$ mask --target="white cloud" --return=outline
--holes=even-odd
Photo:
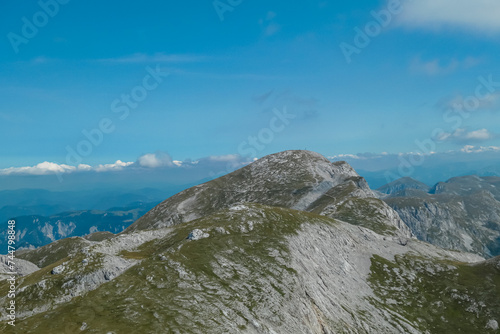
[[[79,166],[78,164],[77,170],[80,171],[88,171],[92,170],[92,166],[85,164],[80,164]]]
[[[92,169],[98,172],[103,172],[121,170],[126,167],[130,166],[134,164],[134,162],[122,162],[121,160],[117,160],[115,163],[111,164],[102,164],[95,167]]]
[[[151,153],[143,155],[137,159],[138,166],[150,168],[167,167],[171,167],[175,165],[174,164],[171,158],[167,153],[163,152],[158,152],[154,153]]]
[[[500,33],[500,22],[499,18],[500,10],[500,1],[496,0],[420,0],[416,1],[406,1],[403,7],[402,13],[398,15],[397,19],[401,25],[430,29],[436,29],[446,27],[454,28],[458,27],[481,32],[487,32]]]
[[[473,131],[468,131],[463,128],[459,128],[454,131],[450,133],[451,132],[443,132],[436,136],[435,140],[443,142],[443,141],[466,142],[476,142],[489,140],[494,138],[495,136],[486,129],[481,129]]]
[[[237,154],[231,154],[225,155],[204,157],[195,161],[188,160],[182,161],[172,159],[169,154],[160,151],[155,153],[148,153],[141,156],[134,162],[129,162],[118,160],[114,163],[94,165],[81,164],[77,166],[73,166],[51,162],[46,162],[40,163],[34,166],[18,167],[13,167],[0,169],[0,176],[19,175],[46,175],[67,174],[89,172],[96,172],[100,173],[107,172],[123,172],[145,168],[152,169],[171,168],[189,170],[195,168],[201,172],[205,171],[217,173],[220,172],[227,172],[227,168],[236,169],[248,164],[249,160]]]
[[[358,160],[361,159],[367,159],[364,157],[359,155],[349,154],[341,154],[337,155],[328,157],[328,159],[335,160],[343,159],[346,158]]]
[[[92,167],[82,164],[76,167],[63,164],[59,164],[45,161],[34,166],[18,167],[12,167],[4,169],[0,169],[0,175],[24,174],[31,175],[43,175],[61,173],[71,173],[71,172],[87,170]]]
[[[416,169],[424,167],[424,171],[417,175],[424,178],[429,176],[428,173],[431,168],[441,169],[445,174],[452,171],[447,171],[443,166],[464,162],[471,163],[478,163],[479,168],[486,167],[492,165],[498,166],[498,161],[500,161],[500,147],[496,146],[485,146],[465,145],[458,149],[446,151],[423,153],[419,151],[415,152],[395,153],[380,154],[372,153],[362,153],[356,154],[357,158],[350,158],[351,154],[345,154],[328,159],[335,161],[345,160],[358,171],[369,172],[383,172],[392,171],[402,177],[405,173],[401,171],[401,167],[405,168],[410,165]],[[464,164],[464,172],[471,166]],[[434,180],[430,183],[440,181]]]
[[[500,152],[500,147],[494,146],[488,146],[484,147],[482,146],[478,146],[466,145],[459,151],[466,153],[474,153],[493,152]]]
[[[93,171],[100,172],[116,170],[120,170],[133,164],[133,162],[123,162],[119,160],[112,164],[104,164],[93,167],[86,164],[81,164],[77,166],[72,166],[64,164],[60,164],[45,161],[34,166],[17,167],[13,167],[2,169],[0,169],[0,175],[38,175],[61,174],[65,174],[79,172],[84,172]]]
[[[77,166],[72,166],[65,164],[60,164],[46,161],[33,166],[11,167],[0,170],[0,175],[38,175],[61,174],[66,174],[80,172],[104,172],[119,171],[127,169],[140,168],[160,168],[164,167],[179,168],[185,168],[196,165],[201,161],[208,167],[227,163],[236,164],[240,163],[241,159],[239,155],[234,155],[212,156],[205,158],[193,162],[189,160],[185,161],[173,160],[168,153],[158,151],[158,152],[145,154],[139,157],[136,162],[126,162],[119,160],[113,163],[92,166],[85,164],[81,164]]]
[[[465,139],[480,140],[485,140],[492,139],[493,137],[493,135],[486,129],[481,129],[479,130],[473,131],[468,133],[465,135]]]

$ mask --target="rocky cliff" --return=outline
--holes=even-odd
[[[500,177],[488,177],[482,178],[475,176],[456,177],[446,182],[440,182],[427,192],[416,190],[409,192],[396,192],[384,197],[384,201],[397,212],[402,219],[410,228],[416,237],[422,240],[444,248],[472,252],[488,257],[500,255],[500,193],[497,187],[500,183]]]

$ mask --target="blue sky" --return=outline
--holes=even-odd
[[[500,43],[500,4],[487,0],[427,0],[402,2],[392,11],[394,1],[245,1],[229,0],[214,1],[43,1],[21,4],[17,1],[5,1],[1,13],[0,49],[0,169],[30,173],[39,163],[38,171],[68,170],[79,165],[81,170],[122,162],[152,168],[190,159],[210,158],[234,160],[239,153],[247,160],[286,149],[310,149],[328,156],[369,152],[376,153],[468,151],[463,147],[489,147],[493,153],[500,144]],[[346,45],[357,50],[346,58]],[[360,31],[371,34],[368,38],[356,37]],[[132,96],[131,105],[122,101],[126,95]],[[81,131],[93,134],[93,143]],[[71,149],[79,156],[67,158]],[[377,24],[374,12],[384,20]]]

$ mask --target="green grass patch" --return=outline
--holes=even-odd
[[[488,320],[500,320],[500,272],[498,268],[487,263],[471,265],[449,261],[439,261],[407,254],[403,256],[397,256],[394,263],[375,254],[372,258],[371,273],[369,281],[377,296],[372,302],[379,307],[385,308],[400,313],[414,325],[423,331],[427,330],[431,333],[495,333],[486,328]]]

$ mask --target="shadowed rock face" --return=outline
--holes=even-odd
[[[393,194],[409,190],[420,190],[426,192],[428,192],[431,188],[425,184],[409,177],[403,177],[379,188],[376,190],[384,194]]]
[[[465,176],[451,179],[446,182],[440,182],[426,193],[420,190],[405,192],[399,191],[384,197],[384,201],[395,210],[418,239],[425,241],[444,248],[477,253],[486,257],[490,257],[500,255],[500,177],[490,177]]]
[[[28,261],[16,258],[12,259],[5,255],[0,255],[0,280],[6,279],[12,277],[8,273],[14,271],[18,273],[19,275],[24,276],[32,273],[36,271],[40,268],[34,264]],[[10,267],[13,262],[15,266],[13,271]]]

